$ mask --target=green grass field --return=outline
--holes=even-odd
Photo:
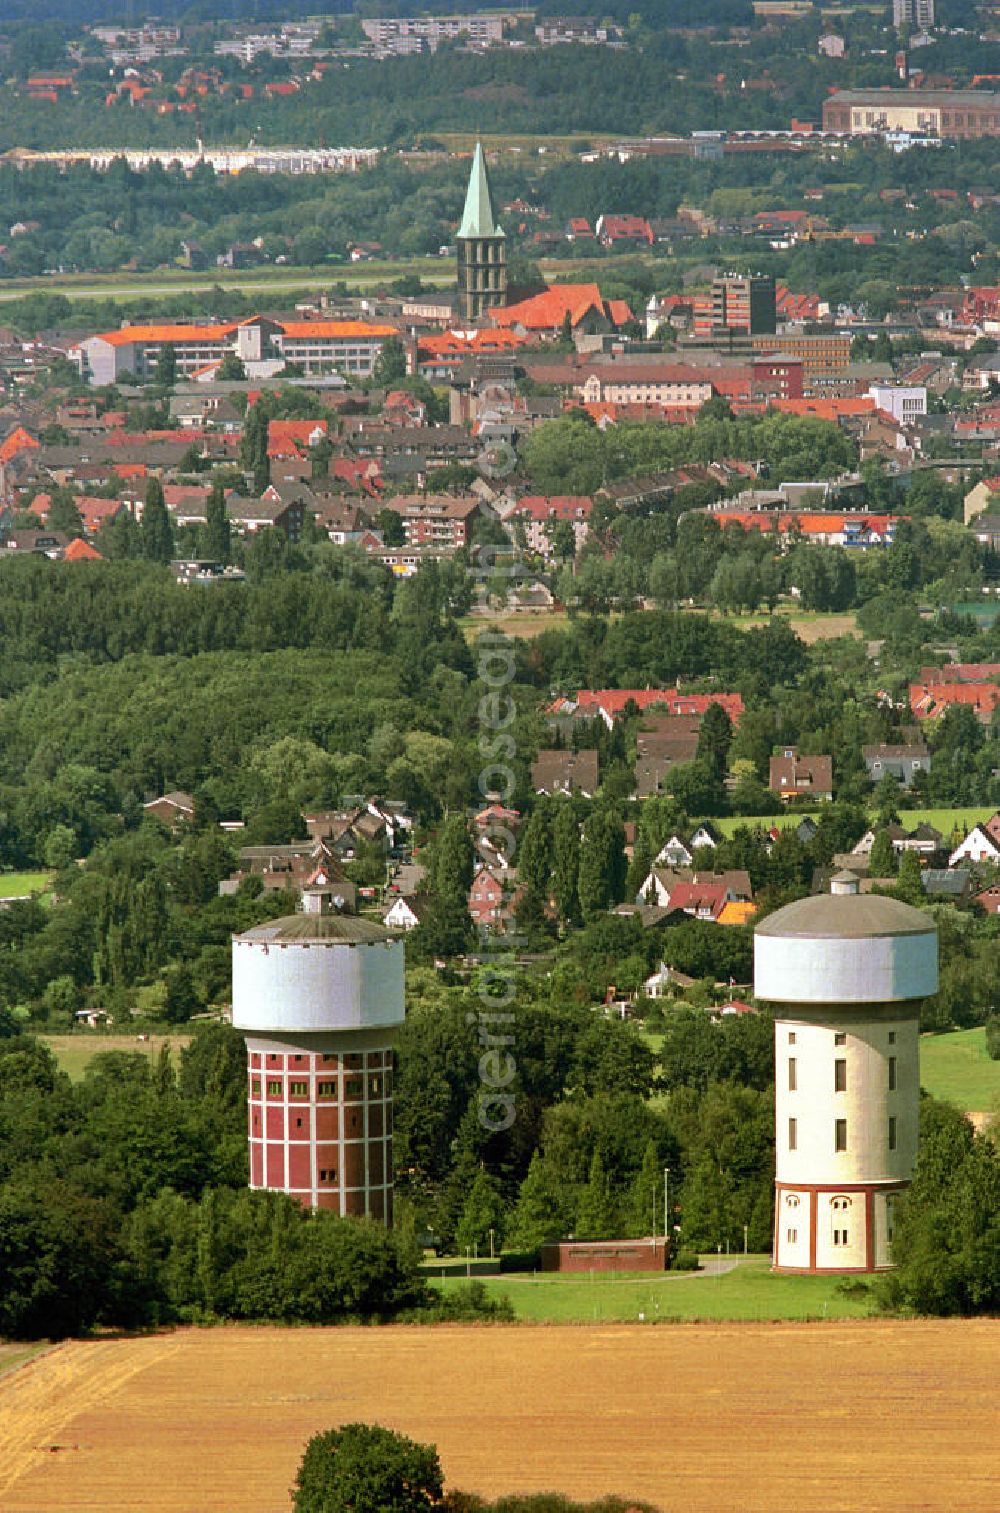
[[[25,895],[44,892],[49,886],[52,880],[52,873],[43,871],[25,871],[0,874],[0,899],[18,898]]]
[[[836,1290],[841,1278],[772,1274],[768,1257],[753,1257],[723,1275],[671,1274],[618,1279],[608,1276],[526,1276],[514,1275],[480,1278],[490,1294],[507,1294],[519,1320],[547,1323],[637,1322],[642,1314],[646,1321],[692,1321],[841,1319],[867,1317],[873,1310],[873,1300],[869,1292],[847,1297]],[[435,1278],[432,1273],[428,1278],[432,1285],[446,1291],[461,1285],[464,1278]]]
[[[0,1343],[0,1378],[19,1368],[50,1347],[47,1341],[26,1343],[20,1342]]]
[[[190,1043],[191,1035],[151,1035],[147,1041],[139,1041],[135,1034],[116,1034],[97,1031],[81,1031],[71,1035],[50,1035],[41,1037],[53,1050],[60,1068],[76,1083],[81,1080],[89,1063],[96,1054],[113,1051],[144,1054],[151,1062],[155,1061],[164,1045],[170,1045],[176,1067],[182,1049]]]
[[[900,820],[903,826],[911,830],[921,823],[929,824],[939,830],[947,843],[953,830],[957,829],[964,835],[975,824],[991,817],[997,806],[965,806],[952,808],[900,809]],[[815,819],[821,811],[811,810],[764,817],[752,817],[730,816],[712,821],[724,836],[731,837],[738,827],[747,825],[752,826],[759,824],[768,827],[776,825],[780,828],[794,827],[808,814]]]
[[[987,1055],[985,1027],[980,1027],[937,1035],[923,1035],[920,1040],[920,1078],[922,1086],[935,1097],[949,1101],[966,1112],[988,1112],[1000,1107],[1000,1061],[994,1061]]]

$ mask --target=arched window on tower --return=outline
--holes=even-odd
[[[849,1218],[853,1200],[847,1195],[837,1195],[832,1197],[830,1202],[832,1225],[832,1242],[835,1247],[846,1246],[849,1242]]]

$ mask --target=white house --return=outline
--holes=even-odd
[[[949,867],[954,867],[962,862],[1000,862],[1000,847],[982,824],[976,824],[956,849],[949,855]]]
[[[420,922],[420,904],[416,898],[410,899],[399,896],[390,906],[383,917],[386,927],[406,931],[414,929]]]
[[[667,840],[654,859],[654,867],[685,867],[690,866],[693,860],[693,853],[676,832]]]

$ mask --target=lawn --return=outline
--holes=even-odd
[[[480,1279],[491,1294],[507,1294],[519,1320],[543,1323],[574,1323],[655,1321],[794,1320],[860,1318],[872,1313],[872,1297],[866,1292],[852,1298],[838,1292],[839,1277],[779,1275],[770,1270],[770,1258],[754,1257],[719,1276],[676,1273],[653,1276],[530,1276],[517,1274]],[[445,1292],[461,1285],[464,1278],[435,1278],[431,1272],[427,1279]]]
[[[190,1043],[191,1035],[151,1035],[147,1041],[139,1041],[135,1034],[110,1034],[97,1031],[81,1031],[70,1035],[51,1035],[41,1037],[53,1050],[60,1068],[76,1083],[83,1078],[86,1068],[95,1055],[112,1051],[140,1053],[146,1056],[151,1062],[155,1061],[163,1045],[170,1045],[176,1067],[181,1049]]]
[[[987,1055],[985,1027],[980,1027],[937,1035],[925,1035],[920,1038],[920,1078],[922,1086],[934,1096],[951,1102],[966,1112],[989,1112],[1000,1103],[1000,1061],[994,1061]]]
[[[991,818],[996,806],[972,806],[950,808],[900,809],[900,821],[904,827],[911,830],[921,823],[930,824],[941,833],[947,843],[953,830],[959,830],[964,836],[975,823]],[[776,825],[780,828],[794,827],[807,815],[816,820],[821,810],[789,812],[774,816],[730,816],[712,821],[724,836],[731,837],[738,827],[760,825],[768,827]]]
[[[44,892],[50,886],[53,874],[46,871],[5,872],[0,875],[0,899],[11,899]]]

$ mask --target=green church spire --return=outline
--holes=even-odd
[[[484,238],[504,235],[502,229],[495,224],[486,166],[481,144],[477,142],[473,160],[462,219],[457,236],[462,239]]]

